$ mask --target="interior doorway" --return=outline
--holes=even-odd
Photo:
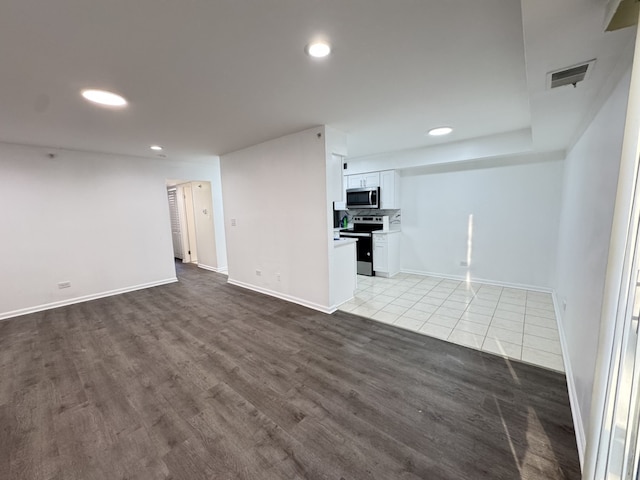
[[[185,263],[194,263],[203,268],[215,271],[221,271],[226,270],[226,265],[218,260],[218,249],[216,241],[212,188],[210,181],[180,181],[167,181],[167,190],[174,257]],[[224,255],[224,248],[220,253]]]
[[[178,193],[176,187],[169,187],[167,191],[169,206],[171,227],[172,239],[174,258],[182,260],[184,259],[184,254],[182,238],[182,225],[180,221],[178,201]]]
[[[170,210],[172,237],[173,244],[174,258],[180,259],[184,263],[197,263],[198,259],[197,250],[197,239],[192,189],[190,182],[168,187],[167,192]]]

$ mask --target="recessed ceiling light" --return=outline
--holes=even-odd
[[[317,58],[322,58],[327,56],[331,53],[331,48],[329,44],[325,42],[315,42],[307,45],[307,53],[311,56]]]
[[[163,149],[164,148],[158,145],[151,145],[150,148],[151,150],[158,151],[162,151]]]
[[[100,105],[116,107],[123,107],[127,105],[127,102],[125,98],[117,94],[111,92],[100,90],[90,89],[86,89],[81,92],[82,96],[87,100]]]
[[[451,127],[439,127],[429,130],[428,134],[432,136],[441,136],[450,134],[453,130]]]

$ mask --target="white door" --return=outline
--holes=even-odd
[[[610,423],[604,429],[608,438],[608,447],[606,451],[602,450],[598,470],[604,474],[604,478],[615,480],[634,480],[638,478],[638,432],[640,409],[639,396],[640,360],[638,354],[638,324],[640,313],[640,246],[638,242],[638,223],[633,233],[635,240],[633,251],[632,276],[626,294],[627,301],[620,313],[625,316],[621,325],[621,347],[614,352],[613,366],[610,381],[610,389],[612,396],[609,403]]]
[[[170,214],[171,229],[173,246],[174,256],[176,258],[183,259],[182,234],[180,220],[177,189],[176,188],[167,189]]]
[[[179,201],[179,205],[182,204],[183,244],[183,261],[186,263],[198,263],[196,225],[194,213],[194,207],[192,189],[191,184],[186,183],[179,186],[182,192],[182,202]]]
[[[613,322],[614,328],[611,353],[607,358],[606,385],[599,440],[595,454],[595,469],[591,470],[592,461],[588,462],[585,478],[615,480],[637,480],[639,459],[638,431],[640,415],[640,369],[638,323],[640,312],[640,182],[639,170],[640,136],[640,36],[636,42],[624,137],[612,236],[609,270],[615,273],[610,276],[607,271],[607,284],[617,288],[617,293],[611,302],[611,318],[605,318],[605,322]],[[611,258],[621,258],[612,264]]]

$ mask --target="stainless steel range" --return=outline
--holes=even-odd
[[[347,238],[357,238],[357,273],[363,275],[374,276],[373,265],[373,243],[372,232],[379,230],[388,229],[389,223],[389,216],[357,216],[353,218],[353,228],[340,231],[340,236]]]

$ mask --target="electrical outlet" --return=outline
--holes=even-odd
[[[262,275],[262,271],[258,269],[256,269],[256,274],[257,276],[261,276]]]
[[[469,265],[467,261],[465,260],[461,261],[459,262],[461,263],[459,263],[461,267],[468,267]]]
[[[59,289],[71,288],[71,282],[69,281],[62,281],[64,282],[60,282],[57,284]]]
[[[236,226],[237,224],[236,220],[237,219],[233,218],[231,220],[231,226]]]
[[[279,283],[281,281],[281,277],[280,273],[276,273],[276,278]]]

